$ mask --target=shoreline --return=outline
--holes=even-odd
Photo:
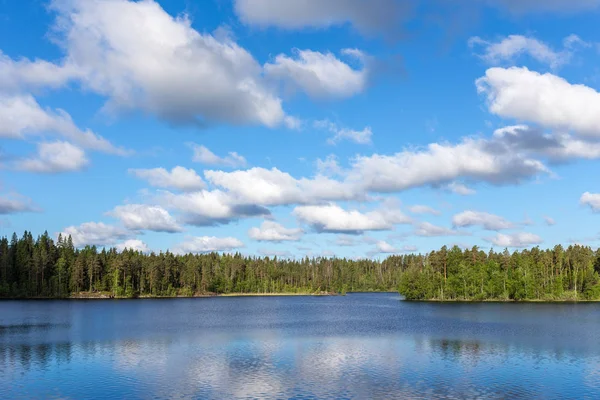
[[[121,296],[114,296],[108,293],[90,293],[80,292],[82,293],[73,294],[67,297],[0,297],[0,301],[5,300],[92,300],[122,300],[153,299],[204,298],[231,297],[280,297],[303,296],[341,296],[342,294],[331,292],[320,292],[312,293],[308,292],[304,293],[300,292],[264,293],[224,293],[220,294],[214,293],[206,293],[190,295],[161,296],[147,295],[143,295],[131,297]]]

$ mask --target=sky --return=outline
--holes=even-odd
[[[347,0],[0,0],[0,237],[24,232],[71,235],[75,245],[174,253],[237,252],[255,256],[381,258],[394,254],[429,252],[444,245],[498,250],[577,244],[599,247],[600,195],[600,34],[597,28],[600,0],[477,0],[453,1]]]

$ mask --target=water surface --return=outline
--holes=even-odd
[[[351,294],[338,297],[259,297],[176,299],[41,301],[0,301],[0,398],[44,398],[77,399],[81,398],[134,399],[173,398],[212,399],[244,398],[409,399],[463,398],[505,399],[600,398],[600,304],[463,304],[415,303],[402,301],[396,294]]]

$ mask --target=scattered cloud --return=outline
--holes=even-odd
[[[80,130],[73,122],[70,115],[62,110],[43,109],[31,95],[8,95],[0,93],[0,138],[17,139],[24,139],[30,136],[41,136],[45,135],[62,137],[84,148],[119,155],[126,155],[131,153],[125,149],[116,147],[108,141],[89,130]],[[0,60],[0,76],[2,76],[2,65]]]
[[[132,232],[120,227],[109,225],[102,223],[88,222],[77,226],[70,226],[66,228],[61,232],[64,238],[65,237],[71,236],[75,247],[80,248],[87,245],[104,246],[110,246],[115,244],[132,236]]]
[[[558,68],[570,62],[573,55],[573,51],[578,47],[585,47],[590,46],[576,35],[570,35],[563,40],[563,49],[559,51],[554,50],[546,44],[535,38],[521,35],[511,35],[494,42],[484,40],[477,36],[469,39],[468,43],[471,48],[482,48],[484,51],[479,56],[489,64],[500,65],[507,63],[513,63],[516,58],[522,55],[527,55],[541,63],[545,64],[554,69]]]
[[[271,221],[264,221],[260,227],[253,227],[248,232],[249,237],[255,240],[260,241],[278,242],[287,241],[299,241],[304,232],[299,228],[286,228],[277,222]]]
[[[281,81],[289,88],[302,90],[312,98],[344,98],[353,96],[365,90],[368,79],[368,70],[363,63],[365,56],[359,50],[346,50],[342,53],[359,60],[359,67],[355,68],[341,60],[331,53],[324,53],[308,50],[295,50],[295,57],[289,57],[283,54],[277,55],[272,63],[266,63],[264,67],[265,73],[269,78]]]
[[[208,165],[221,166],[233,168],[246,166],[247,162],[245,158],[236,152],[229,152],[227,156],[223,157],[219,157],[204,146],[190,143],[190,146],[193,150],[193,156],[192,161]]]
[[[0,215],[14,214],[16,213],[37,211],[37,209],[32,203],[31,199],[24,196],[12,193],[14,194],[0,195]]]
[[[589,206],[594,212],[600,212],[600,194],[596,193],[584,192],[580,198],[580,204]]]
[[[270,215],[270,211],[264,207],[253,204],[238,204],[233,201],[232,197],[222,191],[216,190],[211,191],[203,190],[195,192],[176,194],[166,191],[159,194],[157,201],[162,204],[165,208],[179,211],[182,215],[180,220],[185,223],[198,226],[209,226],[229,223],[234,220],[249,217],[266,216]]]
[[[455,227],[466,227],[479,226],[486,230],[491,230],[495,231],[499,230],[512,229],[516,225],[502,217],[490,213],[468,210],[453,216],[452,222]]]
[[[420,222],[415,227],[414,234],[418,236],[427,237],[450,236],[468,235],[470,233],[437,226],[432,224],[428,222]]]
[[[554,219],[548,216],[544,216],[544,222],[549,226],[554,226],[556,223]]]
[[[172,250],[174,254],[186,254],[190,253],[194,254],[214,252],[231,251],[244,247],[244,243],[238,239],[231,237],[225,237],[221,238],[217,237],[201,236],[203,237],[189,237],[183,242],[175,246]]]
[[[222,30],[213,35],[196,31],[187,15],[172,17],[154,0],[136,2],[124,0],[100,1],[77,0],[63,1],[53,0],[50,7],[58,14],[54,32],[66,54],[54,72],[59,71],[85,88],[107,98],[105,110],[111,112],[125,112],[131,110],[141,110],[176,124],[202,124],[216,122],[235,124],[259,124],[271,127],[281,124],[285,117],[280,98],[269,89],[262,76],[263,68],[251,55]],[[57,81],[68,81],[66,76]]]
[[[372,144],[372,129],[368,126],[359,131],[351,129],[338,127],[338,125],[328,120],[320,120],[314,122],[313,126],[318,129],[324,129],[334,134],[327,140],[328,144],[334,145],[344,140],[348,140],[358,144]]]
[[[202,189],[206,187],[205,183],[195,170],[185,168],[180,166],[176,166],[170,171],[163,168],[145,169],[129,169],[129,173],[139,178],[147,181],[151,186],[161,188],[172,188],[184,191],[193,191]]]
[[[541,244],[543,241],[539,236],[531,233],[519,232],[520,233],[505,234],[499,233],[494,237],[489,238],[485,238],[485,240],[490,242],[495,245],[500,247],[521,248]]]
[[[458,194],[464,196],[472,195],[476,194],[476,191],[470,188],[463,184],[456,182],[451,182],[450,184],[446,185],[446,189],[453,193]]]
[[[408,208],[411,213],[416,214],[428,214],[437,216],[442,215],[440,211],[428,206],[424,205],[414,205]]]
[[[17,161],[15,165],[16,169],[30,172],[41,173],[55,173],[79,171],[85,168],[89,163],[84,151],[68,142],[57,141],[51,142],[39,143],[36,156]]]
[[[367,231],[390,230],[397,224],[404,224],[411,223],[411,219],[402,213],[400,210],[387,207],[364,213],[357,210],[346,210],[335,204],[331,203],[327,205],[297,206],[292,213],[301,221],[309,225],[317,232],[347,233],[356,234]]]
[[[500,68],[496,67],[488,69],[485,76],[476,81],[478,92],[486,96],[490,113],[506,118],[510,118],[521,121],[529,121],[551,129],[572,131],[582,136],[594,138],[600,138],[600,113],[596,112],[600,109],[600,93],[590,87],[580,84],[572,84],[560,77],[549,73],[541,74],[522,67]]]
[[[151,252],[151,251],[147,244],[142,241],[138,239],[130,239],[118,244],[114,246],[119,251],[123,251],[127,249],[147,254]]]
[[[112,216],[119,219],[127,229],[134,230],[148,230],[158,232],[165,232],[172,233],[182,231],[182,228],[178,225],[173,217],[166,210],[159,206],[153,206],[145,204],[130,204],[115,207],[108,215]]]

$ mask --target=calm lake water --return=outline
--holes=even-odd
[[[542,398],[600,399],[600,304],[445,304],[404,302],[396,294],[350,294],[343,297],[262,297],[144,300],[0,301],[0,399],[47,398],[68,399],[91,398],[124,399],[184,398],[209,399],[250,398],[402,399],[471,398],[495,399]]]

